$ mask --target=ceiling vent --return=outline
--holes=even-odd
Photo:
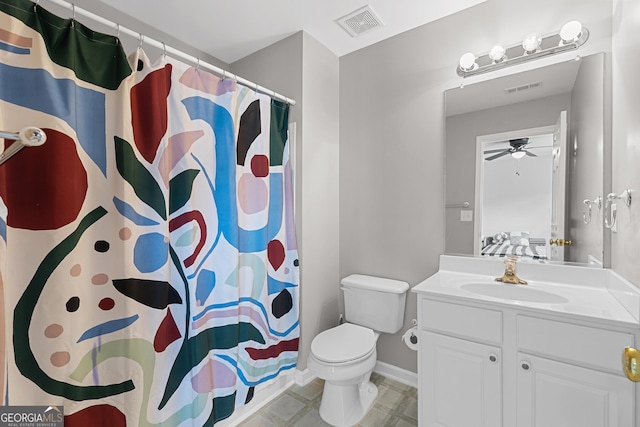
[[[353,37],[356,37],[375,28],[380,27],[384,25],[382,21],[374,12],[369,5],[367,5],[336,20],[339,25]]]
[[[522,85],[515,87],[504,89],[504,90],[507,95],[521,92],[527,90],[541,87],[542,85],[542,81],[537,81],[539,82],[534,82]]]

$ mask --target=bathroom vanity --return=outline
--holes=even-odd
[[[624,348],[634,348],[640,344],[640,295],[639,290],[610,270],[564,265],[518,264],[517,273],[528,285],[503,284],[493,280],[504,273],[504,265],[498,260],[442,255],[439,272],[412,288],[418,295],[418,325],[419,425],[426,427],[514,427],[632,427],[640,421],[640,385],[629,380],[623,369]],[[632,369],[640,360],[626,360]]]

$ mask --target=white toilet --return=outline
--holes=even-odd
[[[403,325],[406,295],[409,285],[405,282],[390,279],[361,275],[351,275],[341,280],[345,306],[345,323],[320,333],[312,341],[308,364],[309,371],[325,381],[319,412],[322,419],[329,424],[341,427],[352,426],[360,421],[368,411],[377,395],[377,387],[369,381],[377,360],[376,343],[380,333],[397,333]]]

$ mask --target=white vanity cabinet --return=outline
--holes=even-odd
[[[422,343],[420,349],[421,358],[429,364],[421,373],[424,386],[420,388],[420,407],[433,409],[422,414],[421,425],[430,426],[502,426],[502,384],[500,348],[486,345],[421,330],[419,339]]]
[[[587,318],[571,318],[508,304],[496,304],[418,292],[418,325],[419,331],[418,369],[419,381],[419,426],[426,427],[633,427],[640,421],[635,419],[637,386],[626,378],[622,370],[621,355],[626,346],[634,347],[636,333],[633,329],[607,322],[598,323]]]
[[[419,298],[419,365],[419,413],[421,425],[426,426],[451,427],[464,426],[493,427],[502,425],[502,312],[423,298]]]
[[[561,322],[520,314],[516,316],[517,332],[516,338],[517,358],[516,369],[517,427],[556,426],[579,427],[613,427],[634,426],[635,386],[622,372],[622,353],[625,347],[633,347],[635,335],[612,328],[592,327],[565,321]]]
[[[633,419],[634,395],[632,383],[622,376],[519,353],[518,358],[520,364],[517,375],[517,427],[556,426],[561,427],[595,427],[634,426]]]

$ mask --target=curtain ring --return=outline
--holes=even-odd
[[[118,23],[116,23],[116,37],[119,38],[120,36],[120,24]]]
[[[200,58],[197,58],[196,72],[197,71],[199,71],[200,65]]]
[[[162,42],[163,48],[163,58],[166,58],[167,54],[166,46],[165,42]]]
[[[41,0],[36,0],[36,2],[34,4],[34,12],[37,13],[37,6],[39,5],[39,1]]]
[[[254,83],[254,89],[255,95],[258,95],[258,84],[256,83]]]
[[[224,81],[226,78],[226,70],[223,70],[222,80]]]
[[[141,49],[143,45],[144,37],[141,32],[140,34],[139,32],[139,43],[138,48]]]
[[[73,3],[71,3],[72,11],[72,16],[71,27],[73,28],[75,25],[75,15],[76,17],[75,8],[75,4]]]

